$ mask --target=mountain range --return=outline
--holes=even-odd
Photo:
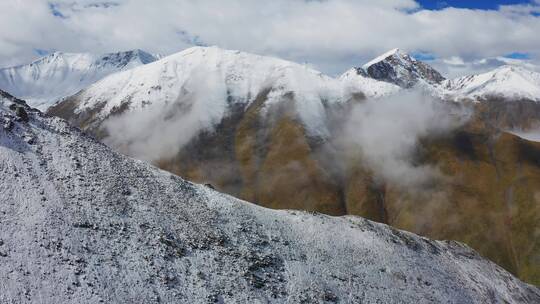
[[[378,97],[398,92],[398,88],[409,89],[424,84],[436,96],[457,101],[469,100],[476,101],[491,98],[517,99],[538,101],[540,90],[540,74],[516,65],[505,65],[487,73],[460,77],[453,79],[446,79],[437,71],[427,64],[418,60],[399,49],[394,49],[359,67],[352,68],[333,81],[340,83],[333,86],[350,87],[360,90],[368,97]],[[54,52],[29,64],[0,69],[0,88],[18,97],[26,100],[32,105],[44,110],[65,97],[72,95],[111,74],[154,62],[163,57],[138,50],[96,55],[86,53],[68,53]],[[268,64],[295,66],[300,67],[300,65],[275,58],[264,57],[264,61]],[[196,47],[172,56],[166,60],[194,52],[206,52],[199,49],[212,49]],[[249,54],[251,58],[243,52],[244,63],[249,65],[248,60],[257,61],[263,57]],[[259,77],[266,77],[271,72],[263,68],[259,71],[254,65],[250,70],[257,70]],[[310,70],[315,74],[325,75],[317,71]],[[226,64],[234,65],[234,59]],[[256,76],[251,76],[251,80],[255,81]],[[196,56],[190,56],[191,61]],[[269,63],[271,58],[275,63]]]
[[[69,96],[90,85],[110,74],[128,69],[155,61],[160,57],[140,50],[97,55],[86,53],[70,53],[54,52],[29,64],[22,65],[0,69],[0,88],[16,96],[25,100],[35,107],[44,110],[62,98]]]
[[[275,58],[210,47],[195,47],[131,69],[112,74],[53,104],[46,113],[65,119],[121,153],[153,163],[161,168],[196,182],[208,183],[219,190],[266,207],[315,211],[333,215],[358,215],[433,238],[462,241],[522,279],[535,284],[540,283],[540,245],[537,224],[540,220],[537,189],[540,189],[540,144],[521,138],[506,130],[535,130],[540,116],[537,73],[514,67],[502,67],[490,73],[448,80],[430,66],[397,49],[389,52],[364,65],[352,68],[335,79],[303,65]]]
[[[518,66],[505,65],[486,73],[461,77],[456,79],[446,80],[441,83],[443,94],[448,94],[448,97],[457,100],[461,99],[480,100],[485,100],[491,98],[524,99],[528,99],[534,101],[540,101],[540,74]]]
[[[276,303],[293,302],[327,303],[346,302],[407,302],[484,303],[488,302],[533,303],[540,301],[540,290],[520,281],[497,265],[483,258],[467,246],[453,241],[434,241],[357,217],[334,217],[297,211],[281,211],[266,209],[215,191],[206,186],[194,184],[152,166],[117,153],[58,118],[45,116],[18,99],[0,90],[0,118],[3,124],[0,134],[0,156],[2,167],[0,194],[5,200],[0,206],[0,302],[61,303],[134,303],[187,302],[191,303],[258,302]]]

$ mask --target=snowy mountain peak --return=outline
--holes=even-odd
[[[203,64],[212,69],[221,69],[226,68],[223,72],[238,73],[243,73],[247,69],[262,68],[263,71],[252,70],[251,73],[263,73],[269,70],[274,70],[293,69],[306,71],[313,74],[322,74],[317,71],[300,64],[278,58],[267,56],[263,56],[236,50],[231,50],[220,48],[216,46],[194,46],[164,58],[165,61],[178,60],[190,61],[196,64]],[[240,64],[240,66],[234,66],[234,62]]]
[[[130,51],[142,62],[140,63],[147,64],[153,62],[160,59],[161,57],[161,55],[151,54],[147,52],[140,49],[135,49],[137,50]]]
[[[427,64],[417,60],[411,56],[397,48],[389,51],[381,55],[370,61],[356,70],[363,70],[367,76],[377,80],[384,81],[397,85],[403,88],[411,88],[420,82],[434,85],[442,82],[445,78],[437,71]]]
[[[505,65],[485,73],[466,76],[444,81],[441,85],[442,95],[448,98],[456,100],[462,99],[481,100],[494,97],[510,99],[526,99],[536,101],[540,101],[540,73],[531,71],[519,66],[511,65]]]
[[[506,75],[510,74],[515,73],[522,75],[529,75],[525,77],[530,77],[530,75],[538,74],[538,73],[529,70],[521,66],[506,64],[508,65],[503,65],[497,68],[492,71],[494,75]]]
[[[15,96],[27,100],[29,104],[44,110],[61,98],[71,95],[110,74],[153,62],[159,58],[141,50],[132,50],[130,51],[97,55],[86,53],[74,53],[54,52],[36,60],[29,64],[0,69],[0,88]]]
[[[106,54],[101,56],[97,61],[106,64],[110,64],[115,65],[119,67],[123,67],[133,63],[146,64],[153,62],[159,59],[159,57],[139,49],[135,49],[137,50],[133,50],[122,52],[112,53]]]
[[[366,69],[370,66],[377,63],[382,61],[390,57],[403,57],[408,56],[411,60],[415,60],[414,58],[410,57],[405,53],[403,52],[398,48],[395,48],[373,59],[367,63],[362,66],[362,68]]]

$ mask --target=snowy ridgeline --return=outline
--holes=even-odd
[[[160,57],[152,55],[140,50],[97,55],[85,53],[67,53],[55,52],[29,64],[0,69],[0,89],[28,101],[32,106],[45,110],[55,102],[62,98],[74,94],[110,74],[126,70],[155,61]]]
[[[458,101],[462,99],[467,98],[472,100],[485,99],[492,97],[500,97],[508,99],[526,99],[534,101],[540,101],[540,74],[518,66],[505,65],[486,73],[476,75],[472,75],[444,81],[438,89],[441,96]]]
[[[497,265],[484,259],[469,248],[456,242],[433,241],[357,217],[333,217],[302,212],[269,210],[191,183],[139,161],[118,154],[70,127],[62,119],[46,117],[4,94],[0,103],[0,179],[0,303],[248,303],[286,302],[397,303],[539,303],[540,291],[520,281]]]
[[[476,100],[495,96],[511,99],[521,99],[540,100],[540,74],[515,66],[504,66],[487,73],[445,80],[443,76],[430,66],[397,49],[388,52],[360,67],[351,68],[338,78],[333,78],[300,64],[284,60],[214,47],[194,47],[163,58],[139,50],[101,55],[56,52],[26,65],[0,69],[0,88],[15,96],[27,100],[32,106],[45,110],[63,98],[84,90],[85,107],[98,107],[104,100],[113,99],[105,105],[100,115],[130,100],[135,108],[154,102],[165,103],[173,101],[185,94],[205,92],[205,97],[222,101],[211,106],[220,106],[232,98],[237,101],[250,102],[263,90],[270,88],[278,95],[282,92],[293,92],[302,110],[316,111],[321,100],[326,102],[339,101],[352,94],[361,92],[368,97],[378,97],[396,94],[403,89],[420,88],[435,96],[458,101],[463,99]]]

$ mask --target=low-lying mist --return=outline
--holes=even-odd
[[[106,121],[104,125],[108,135],[104,140],[106,144],[130,156],[150,162],[162,159],[171,158],[201,130],[208,130],[218,123],[226,109],[222,99],[227,97],[226,88],[217,74],[199,69],[193,73],[191,78],[184,84],[178,97],[174,102],[164,104],[160,102],[152,102],[140,111],[129,111]]]
[[[369,168],[377,179],[408,188],[422,186],[441,176],[437,168],[416,162],[418,143],[420,139],[429,136],[439,136],[460,126],[469,118],[470,112],[462,107],[435,99],[421,91],[410,91],[383,98],[363,100],[355,103],[337,119],[325,122],[332,134],[323,145],[325,152],[310,156],[314,158],[325,158],[321,161],[336,174],[343,177],[352,159],[360,160],[363,166]],[[104,140],[106,144],[128,155],[150,162],[172,158],[201,131],[212,132],[228,109],[223,100],[227,95],[227,89],[217,74],[200,71],[183,86],[178,98],[175,102],[165,104],[154,102],[141,111],[130,111],[110,119],[104,124],[108,135]],[[293,95],[287,94],[283,99],[283,104],[290,103]],[[266,119],[261,119],[263,125],[271,113],[265,113]],[[216,165],[219,159],[206,160]],[[227,163],[220,167],[229,167],[234,164]],[[230,145],[233,150],[235,146],[234,138]],[[292,107],[294,111],[300,111],[298,107]],[[229,158],[222,162],[232,162]],[[214,136],[220,136],[218,131]]]
[[[469,119],[470,113],[467,109],[433,98],[421,91],[411,91],[392,96],[379,99],[371,99],[355,104],[334,140],[335,149],[346,158],[360,158],[365,166],[369,167],[377,177],[401,186],[421,186],[440,176],[438,169],[427,165],[418,165],[415,160],[419,140],[427,136],[439,136],[460,126]]]

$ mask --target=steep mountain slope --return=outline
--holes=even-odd
[[[442,82],[445,78],[438,72],[426,63],[417,60],[397,48],[387,52],[367,63],[360,68],[356,68],[357,71],[362,71],[368,76],[374,79],[394,84],[404,88],[411,88],[420,82],[432,85],[436,85]]]
[[[539,198],[540,180],[540,144],[527,141],[505,132],[491,132],[482,127],[478,128],[468,125],[445,136],[423,139],[418,147],[417,159],[419,165],[429,164],[438,169],[443,178],[431,180],[429,185],[422,189],[412,191],[403,189],[399,184],[388,182],[372,182],[368,173],[351,169],[346,194],[349,213],[363,215],[399,228],[436,238],[446,238],[455,239],[466,243],[508,270],[525,280],[536,284],[540,283],[540,269],[537,262],[540,257],[538,226],[540,219],[540,202]]]
[[[505,65],[486,73],[475,75],[466,76],[441,82],[442,93],[447,97],[455,100],[468,99],[476,101],[494,98],[513,100],[525,100],[540,101],[540,74],[517,66]]]
[[[155,56],[140,50],[123,52],[100,55],[96,55],[85,53],[67,53],[55,52],[29,64],[19,66],[0,69],[0,88],[18,97],[26,100],[33,106],[44,110],[60,99],[73,94],[110,74],[146,64],[158,60]]]
[[[272,211],[241,201],[199,185],[195,185],[145,164],[117,154],[56,118],[47,118],[29,108],[21,101],[2,93],[0,111],[4,126],[0,133],[0,155],[2,167],[0,194],[5,198],[0,206],[0,280],[0,298],[2,302],[56,303],[143,302],[176,302],[205,303],[209,301],[226,302],[410,302],[423,301],[453,303],[533,303],[540,300],[540,290],[522,282],[460,243],[433,241],[354,217],[337,218],[290,211]]]

